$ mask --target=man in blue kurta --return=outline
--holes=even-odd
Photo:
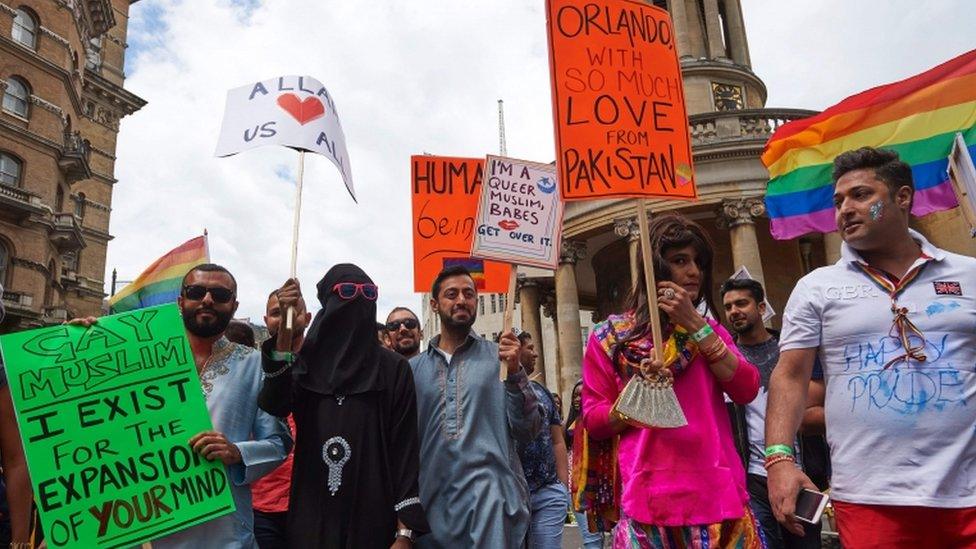
[[[462,267],[450,267],[441,272],[433,283],[430,305],[441,321],[442,333],[432,339],[427,350],[411,360],[416,388],[421,445],[420,496],[432,532],[418,539],[419,548],[491,547],[516,549],[523,547],[529,523],[528,489],[516,449],[516,441],[529,443],[541,429],[541,410],[537,399],[519,362],[519,341],[513,333],[504,334],[497,345],[470,331],[476,317],[477,291],[472,275]],[[499,381],[499,360],[506,365],[507,378]]]
[[[262,385],[261,357],[257,350],[229,342],[223,333],[237,308],[235,279],[227,270],[217,265],[206,264],[195,267],[184,277],[179,304],[213,424],[214,430],[197,434],[189,441],[193,449],[208,459],[222,461],[226,466],[236,508],[235,512],[152,542],[154,549],[227,548],[257,548],[253,530],[250,483],[267,474],[283,462],[293,442],[286,425],[280,420],[259,409],[256,402]]]

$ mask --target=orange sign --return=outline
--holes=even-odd
[[[412,221],[414,260],[414,287],[416,292],[429,292],[434,279],[444,267],[460,264],[469,269],[480,292],[503,293],[508,291],[510,266],[506,263],[471,258],[470,253],[481,190],[484,166],[484,158],[456,158],[427,156],[411,156]]]
[[[667,11],[637,0],[547,0],[547,13],[553,105],[560,185],[564,201],[612,197],[659,197],[689,199],[697,198],[692,169],[692,157],[680,68],[672,23]]]

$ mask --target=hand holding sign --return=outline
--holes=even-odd
[[[226,465],[231,465],[243,462],[239,448],[233,443],[228,440],[224,434],[213,430],[208,430],[199,433],[190,439],[189,443],[193,450],[209,461],[219,460]]]
[[[500,335],[499,344],[499,359],[507,368],[507,375],[510,376],[517,373],[521,367],[519,360],[520,348],[520,341],[510,328],[509,330]]]

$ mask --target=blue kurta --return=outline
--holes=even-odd
[[[516,449],[516,440],[527,443],[535,437],[541,428],[541,408],[524,372],[510,376],[504,383],[499,380],[498,345],[471,333],[447,363],[444,355],[436,349],[440,336],[433,338],[427,351],[410,360],[416,386],[419,432],[421,440],[420,496],[432,533],[418,539],[419,548],[489,547],[518,549],[523,546],[530,519],[527,486]]]
[[[253,516],[249,484],[272,471],[283,462],[292,444],[290,433],[285,423],[258,408],[257,401],[263,378],[260,353],[253,349],[233,343],[222,337],[214,345],[211,360],[200,374],[201,382],[214,428],[237,446],[242,456],[242,462],[228,467],[227,471],[236,508],[235,512],[152,542],[153,549],[236,548],[248,548],[257,547],[253,531]]]

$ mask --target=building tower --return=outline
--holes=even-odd
[[[0,0],[0,92],[3,101],[0,110],[0,279],[7,316],[0,326],[0,333],[61,322],[70,317],[100,314],[104,291],[105,260],[112,200],[116,144],[120,119],[145,105],[145,101],[124,89],[124,59],[129,8],[137,0],[19,0],[13,3]]]

